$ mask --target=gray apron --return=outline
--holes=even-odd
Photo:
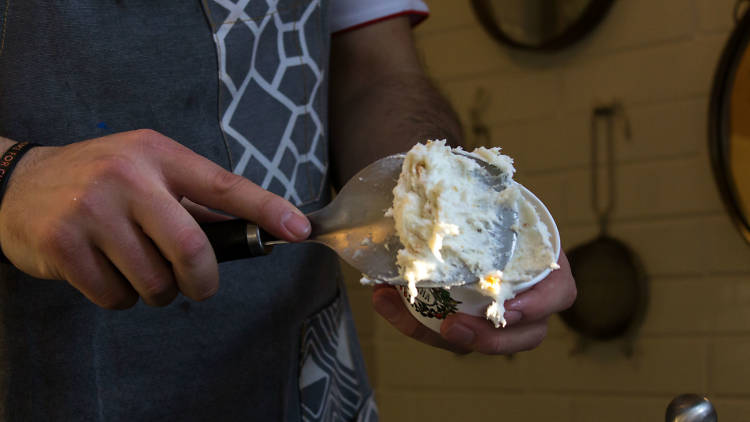
[[[0,0],[0,136],[47,145],[61,145],[137,128],[153,128],[310,212],[328,202],[327,77],[329,38],[326,0],[239,1],[217,0]],[[64,282],[33,279],[11,267],[2,265],[1,301],[4,345],[4,410],[7,420],[291,420],[378,420],[334,253],[318,245],[290,245],[277,248],[270,256],[220,265],[221,288],[215,297],[199,303],[180,296],[166,308],[151,308],[140,303],[125,312],[99,309]]]

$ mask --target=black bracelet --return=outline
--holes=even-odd
[[[0,205],[5,194],[10,176],[18,162],[19,162],[23,155],[38,144],[27,142],[18,142],[12,146],[4,153],[0,159]],[[5,263],[9,263],[9,261],[2,251],[0,249],[0,262]]]

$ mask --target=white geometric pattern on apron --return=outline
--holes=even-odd
[[[262,187],[282,196],[298,205],[317,200],[324,187],[327,168],[327,147],[325,137],[325,125],[321,118],[321,108],[325,107],[321,99],[325,71],[319,57],[312,57],[309,43],[319,41],[307,39],[313,36],[329,36],[306,28],[321,24],[321,0],[288,1],[268,0],[209,0],[209,4],[203,3],[209,17],[223,17],[221,22],[212,22],[214,39],[217,49],[220,85],[220,124],[233,159],[233,172],[247,177]]]
[[[304,327],[301,348],[299,386],[302,422],[378,422],[377,407],[371,395],[364,395],[361,390],[360,379],[350,348],[348,319],[343,317],[342,300],[340,296],[334,303],[307,321]]]

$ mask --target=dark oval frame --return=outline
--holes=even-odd
[[[715,72],[709,107],[708,136],[708,149],[712,168],[720,195],[732,221],[738,229],[745,240],[750,244],[750,217],[744,214],[739,202],[739,197],[733,176],[730,171],[729,160],[729,143],[730,129],[729,112],[732,90],[738,66],[750,43],[750,13],[745,13],[736,26],[725,46]]]
[[[475,14],[486,31],[499,41],[514,48],[525,50],[544,51],[555,51],[568,46],[580,40],[602,21],[610,9],[615,0],[591,0],[577,20],[558,36],[539,45],[529,44],[517,41],[503,32],[493,17],[491,0],[471,0]]]

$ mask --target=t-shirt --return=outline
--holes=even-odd
[[[51,2],[46,0],[0,1],[0,136],[47,145],[60,145],[139,128],[154,129],[257,184],[292,201],[307,213],[329,202],[327,120],[328,60],[330,33],[384,17],[407,12],[419,16],[427,12],[422,2],[391,0],[381,2],[400,6],[384,10],[359,1],[362,12],[353,17],[337,10],[349,10],[347,0],[256,0],[235,2],[227,0],[74,0]],[[197,303],[181,296],[165,308],[151,308],[142,303],[122,312],[96,307],[65,282],[34,279],[9,266],[0,266],[5,378],[4,414],[7,420],[65,420],[88,421],[146,420],[260,420],[265,421],[378,420],[334,253],[319,244],[296,244],[277,247],[269,256],[220,264],[221,288],[213,298]]]

